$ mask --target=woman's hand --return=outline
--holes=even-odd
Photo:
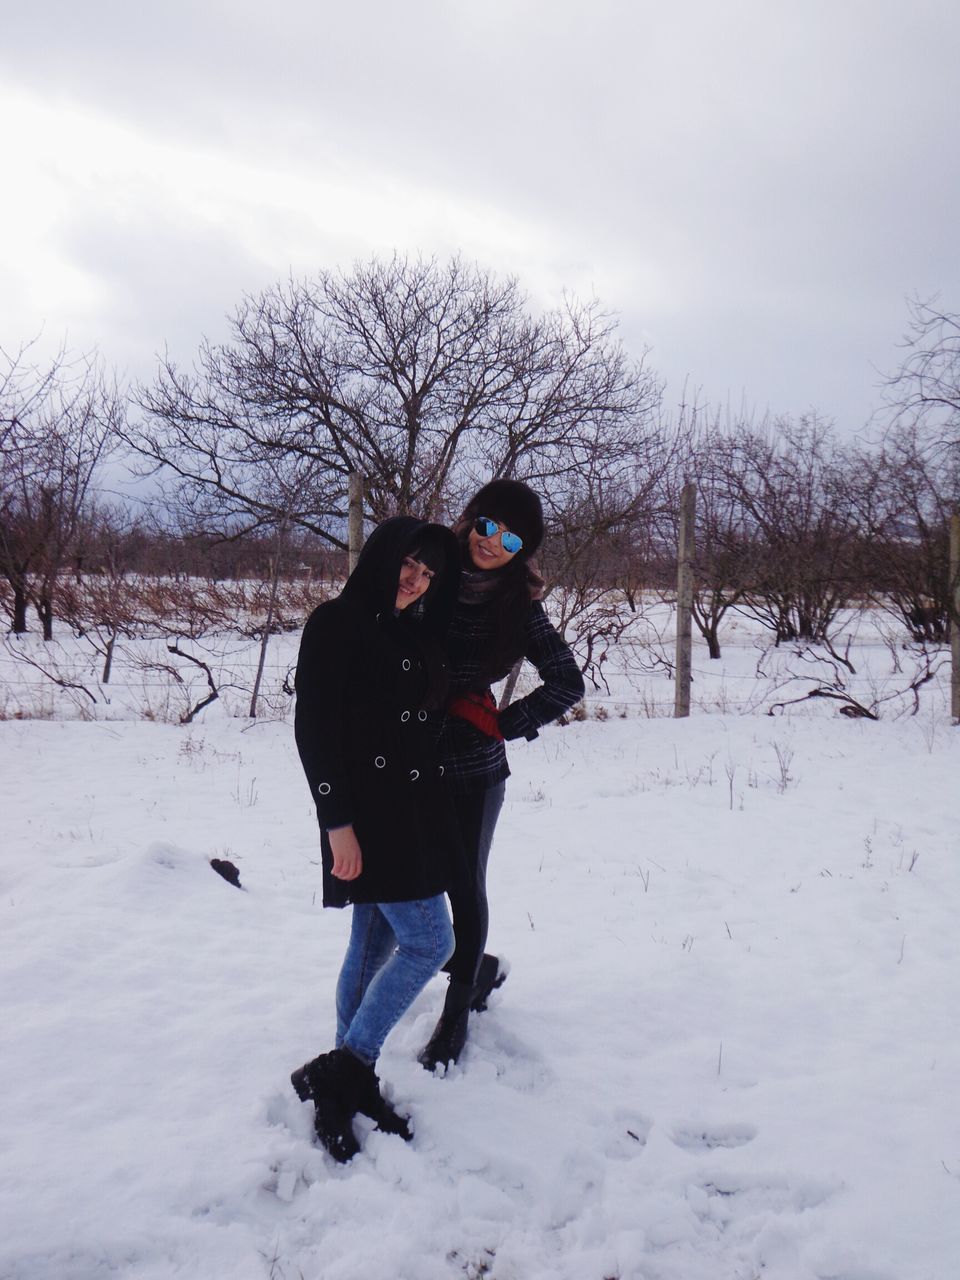
[[[355,880],[362,872],[362,854],[352,824],[328,832],[333,857],[332,874],[336,878],[347,881]]]

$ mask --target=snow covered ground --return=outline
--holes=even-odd
[[[415,1061],[442,1003],[442,981],[433,983],[388,1040],[379,1073],[416,1130],[412,1144],[371,1131],[353,1164],[339,1168],[311,1140],[311,1112],[289,1088],[289,1070],[332,1044],[333,993],[349,917],[319,907],[318,833],[288,724],[234,719],[217,703],[190,727],[126,720],[0,722],[0,1038],[0,1276],[5,1280],[389,1280],[953,1280],[960,1272],[960,962],[960,839],[956,833],[960,734],[945,715],[941,685],[919,716],[868,723],[807,702],[779,717],[698,712],[688,721],[630,715],[573,723],[511,748],[513,775],[491,862],[492,947],[511,959],[510,979],[473,1024],[467,1053],[446,1079],[429,1077]],[[242,892],[211,871],[209,857],[229,858],[241,870]]]

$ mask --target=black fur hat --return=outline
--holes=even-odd
[[[541,501],[535,492],[523,482],[509,479],[498,479],[490,482],[479,490],[470,501],[465,512],[465,518],[471,520],[479,516],[487,516],[498,521],[523,539],[521,555],[525,557],[532,556],[540,546],[544,535],[544,525]]]

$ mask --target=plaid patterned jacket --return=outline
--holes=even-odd
[[[540,727],[559,718],[583,697],[584,681],[570,649],[548,619],[541,604],[535,600],[531,606],[524,637],[523,656],[537,669],[542,683],[528,695],[510,704],[499,716],[499,727],[505,739],[536,739]],[[440,755],[446,778],[455,792],[484,790],[507,778],[510,772],[503,742],[489,737],[466,721],[454,716],[446,716],[440,733]],[[491,613],[484,605],[459,604],[446,641],[453,694],[484,691],[488,686],[480,675],[482,658],[492,639]],[[496,679],[501,679],[509,673],[506,669]]]

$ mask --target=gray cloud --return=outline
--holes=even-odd
[[[625,339],[638,350],[647,342],[676,399],[685,374],[711,398],[795,413],[815,406],[851,431],[862,425],[876,399],[874,366],[891,367],[905,319],[905,296],[941,292],[945,305],[960,308],[955,222],[960,199],[957,62],[960,10],[951,0],[804,0],[689,0],[672,5],[600,0],[588,7],[565,0],[441,0],[335,6],[286,0],[273,5],[174,2],[148,12],[117,3],[24,6],[7,26],[0,61],[6,83],[67,121],[87,111],[143,140],[146,168],[160,166],[162,179],[118,169],[102,185],[63,180],[70,202],[38,246],[89,284],[92,301],[58,303],[52,286],[43,293],[46,324],[97,335],[106,356],[142,368],[165,341],[185,352],[218,326],[243,292],[285,275],[393,249],[456,252],[519,275],[540,304],[565,288],[598,295],[621,313]],[[0,334],[5,342],[39,303],[25,304],[20,266],[0,263]],[[46,156],[46,179],[57,188],[60,158]]]

